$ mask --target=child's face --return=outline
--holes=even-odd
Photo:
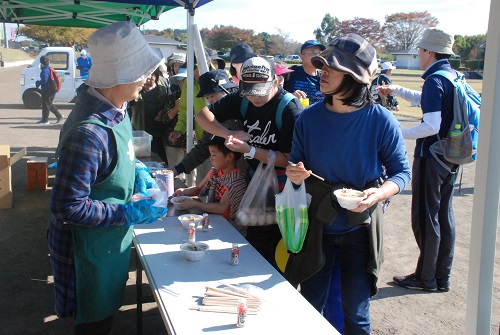
[[[207,101],[208,104],[211,104],[219,100],[226,95],[226,93],[222,91],[220,92],[218,92],[210,94],[204,96]]]
[[[212,145],[209,146],[210,156],[210,160],[213,167],[218,170],[226,168],[229,164],[231,160],[232,155],[230,155],[224,156],[223,152],[219,150],[220,149],[216,146]]]

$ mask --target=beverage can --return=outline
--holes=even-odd
[[[310,102],[309,103],[309,98],[301,98],[300,101],[301,104],[303,108],[304,108],[308,107]]]
[[[244,327],[245,325],[247,313],[247,306],[246,299],[239,299],[239,304],[237,308],[237,327]]]
[[[203,214],[202,223],[202,231],[206,232],[207,230],[208,232],[209,226],[209,217],[207,213],[205,213]]]
[[[231,251],[231,264],[234,265],[238,265],[239,263],[239,248],[237,243],[233,243]]]
[[[189,225],[188,232],[188,242],[194,243],[196,240],[195,233],[196,235],[196,228],[194,223],[190,223]]]

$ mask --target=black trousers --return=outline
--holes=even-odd
[[[438,278],[449,281],[454,254],[455,236],[455,220],[452,205],[454,186],[458,171],[458,166],[452,166],[452,173],[448,172],[433,158],[414,158],[412,173],[412,201],[411,218],[413,232],[420,252],[415,273],[418,279],[433,283]]]
[[[60,119],[62,116],[57,107],[53,105],[53,101],[55,96],[55,93],[46,92],[42,91],[42,120],[44,121],[48,121],[49,115],[50,111],[51,112],[55,115],[57,119]]]

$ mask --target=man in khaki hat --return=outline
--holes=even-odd
[[[429,28],[424,33],[421,40],[417,43],[420,67],[425,70],[422,77],[425,81],[421,93],[395,85],[382,86],[378,91],[383,94],[392,93],[413,103],[421,105],[423,114],[422,123],[410,129],[402,129],[403,138],[416,140],[412,173],[412,204],[411,215],[412,227],[420,253],[414,273],[406,276],[394,276],[395,284],[410,289],[430,291],[450,291],[450,276],[454,252],[455,236],[455,222],[452,205],[454,186],[459,166],[448,162],[442,157],[437,156],[452,172],[448,172],[431,154],[429,147],[438,140],[438,135],[442,138],[446,137],[453,118],[454,85],[447,79],[434,73],[439,70],[450,72],[454,78],[458,74],[452,69],[448,60],[453,53],[452,47],[454,40],[453,36],[436,28]]]
[[[129,22],[118,22],[97,30],[89,38],[88,45],[93,57],[93,63],[86,83],[78,88],[78,100],[62,129],[58,149],[58,167],[51,195],[48,240],[51,264],[54,274],[55,302],[57,317],[72,317],[76,320],[74,334],[108,334],[112,327],[113,315],[121,306],[127,280],[133,225],[153,222],[167,213],[166,207],[153,207],[154,199],[145,199],[134,202],[130,201],[136,185],[141,193],[147,194],[147,185],[152,186],[154,182],[143,165],[135,159],[131,123],[126,111],[127,102],[137,98],[148,76],[164,61],[160,51],[149,46],[137,27]]]

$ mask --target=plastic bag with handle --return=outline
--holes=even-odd
[[[276,219],[285,245],[288,250],[294,253],[298,253],[302,248],[309,224],[308,215],[308,210],[311,200],[311,195],[306,193],[305,184],[303,182],[298,189],[295,189],[291,181],[287,179],[285,186],[282,192],[276,195]]]
[[[275,207],[274,198],[275,194],[279,192],[278,185],[278,181],[274,166],[276,155],[274,151],[269,150],[268,157],[268,161],[267,165],[261,162],[258,166],[254,174],[240,203],[236,217],[236,223],[243,226],[259,226],[275,224]]]

